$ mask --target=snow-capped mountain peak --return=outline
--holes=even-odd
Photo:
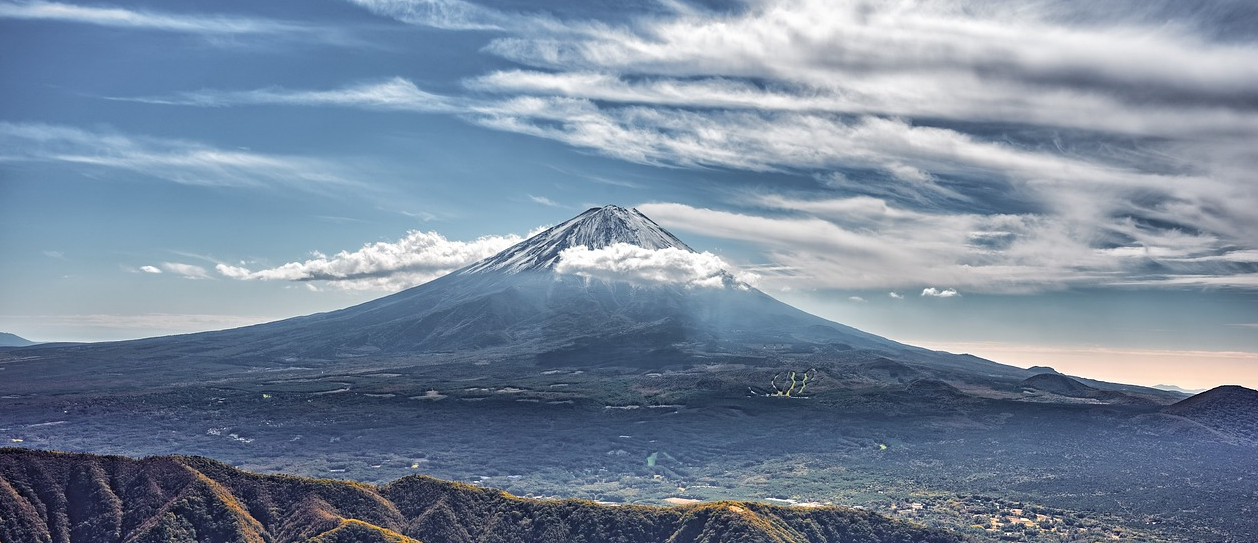
[[[675,248],[691,252],[695,252],[678,238],[635,209],[626,209],[612,204],[599,208],[591,208],[576,217],[542,232],[498,254],[470,266],[460,273],[476,273],[488,271],[499,271],[514,273],[522,271],[551,269],[558,261],[563,250],[582,245],[589,249],[599,249],[619,243],[625,243],[653,250]]]

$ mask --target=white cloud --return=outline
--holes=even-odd
[[[590,249],[584,246],[571,247],[562,251],[554,269],[557,273],[578,275],[589,278],[649,284],[674,284],[693,287],[721,288],[729,285],[746,288],[744,284],[739,283],[726,271],[728,267],[722,259],[708,252],[696,253],[672,247],[656,250],[649,249],[626,243],[618,243],[599,249]]]
[[[190,264],[173,262],[164,262],[160,264],[161,270],[175,274],[188,279],[210,279],[211,277],[208,272],[204,267]],[[145,272],[153,273],[148,268],[152,268],[152,266],[146,266],[142,268]]]
[[[949,288],[941,290],[934,287],[929,287],[922,290],[920,297],[935,297],[942,298],[959,297],[960,295],[955,289]]]
[[[244,150],[219,148],[197,142],[129,135],[107,131],[90,131],[72,127],[46,124],[0,122],[0,162],[31,162],[58,163],[76,167],[123,170],[178,183],[192,185],[257,187],[268,186],[286,186],[309,191],[320,191],[332,187],[348,187],[363,188],[361,184],[337,173],[339,168],[326,161],[312,158],[263,154]]]
[[[329,90],[295,90],[280,88],[269,88],[241,91],[217,90],[210,89],[162,97],[116,98],[110,99],[159,104],[210,107],[220,107],[246,105],[278,105],[354,107],[373,110],[421,112],[456,112],[466,109],[454,99],[419,90],[411,81],[398,77],[382,81],[356,84]]]
[[[847,190],[863,191],[861,184],[890,185],[893,191],[915,201],[947,200],[968,201],[975,197],[941,182],[940,176],[968,178],[972,184],[1003,192],[1014,192],[1030,203],[1071,209],[1082,199],[1090,199],[1107,206],[1131,205],[1129,197],[1147,191],[1159,201],[1182,201],[1189,211],[1226,195],[1256,199],[1245,187],[1205,175],[1160,174],[1083,158],[988,141],[951,129],[914,125],[904,120],[871,116],[850,117],[825,113],[774,113],[743,111],[695,111],[635,106],[618,108],[601,107],[583,99],[527,97],[479,107],[475,122],[492,128],[552,139],[638,163],[689,166],[714,166],[755,171],[809,171],[848,168],[879,170],[891,179],[848,181]]]
[[[889,291],[888,296],[893,299],[904,299],[903,295],[899,294],[895,292],[890,292]]]
[[[1138,278],[1115,280],[1113,284],[1121,286],[1177,286],[1213,288],[1220,287],[1234,287],[1252,289],[1258,289],[1258,273],[1245,273],[1215,274],[1200,273],[1196,274],[1169,274],[1146,278]]]
[[[313,258],[299,262],[291,262],[275,267],[253,270],[244,265],[217,264],[216,270],[222,275],[233,279],[275,281],[324,281],[330,286],[341,289],[396,291],[426,282],[499,252],[523,240],[519,235],[487,236],[471,241],[450,240],[436,232],[409,231],[405,237],[394,242],[382,242],[370,243],[355,251],[342,251],[332,256],[316,253]]]
[[[1246,268],[1224,269],[1255,246],[1251,234],[1258,226],[1258,194],[1250,180],[1258,161],[1247,147],[1258,135],[1258,111],[1248,106],[1258,85],[1258,42],[1215,38],[1199,23],[1217,15],[1205,7],[1141,19],[1150,9],[1038,2],[836,2],[821,0],[757,0],[728,12],[679,11],[669,16],[643,17],[618,28],[570,22],[568,35],[533,26],[494,41],[487,50],[546,71],[519,69],[491,73],[466,81],[468,88],[504,97],[474,120],[488,127],[553,139],[637,163],[812,173],[841,194],[863,194],[931,211],[867,218],[862,226],[793,201],[791,217],[770,219],[772,231],[758,236],[735,224],[730,227],[775,248],[778,261],[846,286],[910,286],[934,279],[924,264],[942,262],[950,281],[987,290],[1017,290],[1125,280],[1247,286]],[[790,239],[841,250],[842,258],[811,255],[790,249]],[[838,237],[826,244],[804,230],[812,224]],[[1149,262],[1173,265],[1170,273],[1150,278]],[[876,255],[873,267],[852,260]]]
[[[292,33],[298,32],[316,35],[315,29],[291,23],[267,19],[195,14],[178,14],[110,7],[98,7],[56,2],[34,1],[0,2],[0,18],[36,20],[53,20],[116,27],[132,28],[206,35],[238,35]]]
[[[541,196],[536,196],[530,194],[526,196],[535,203],[551,207],[562,207],[558,203],[548,198]]]
[[[500,29],[499,25],[512,23],[507,16],[499,12],[463,0],[349,0],[350,2],[361,6],[378,15],[389,17],[411,24],[457,30],[487,30]]]
[[[1205,95],[1244,92],[1258,80],[1254,49],[1244,42],[1214,42],[1194,33],[1192,13],[1178,12],[1179,20],[1171,24],[1110,17],[1100,9],[1028,2],[916,1],[874,4],[823,0],[764,0],[748,2],[746,9],[725,13],[691,12],[672,17],[641,18],[632,26],[605,28],[595,33],[587,23],[570,23],[569,30],[584,30],[583,40],[557,39],[553,33],[532,32],[495,41],[490,50],[517,61],[583,75],[587,73],[653,75],[663,79],[662,86],[694,76],[761,79],[778,92],[805,85],[795,94],[833,96],[854,104],[895,106],[915,101],[944,105],[922,113],[960,114],[947,106],[959,101],[977,112],[979,103],[998,114],[1034,112],[1036,100],[1043,100],[1066,112],[1070,98],[1141,94],[1156,99],[1158,92]],[[609,80],[598,86],[615,88]]]
[[[667,203],[650,203],[636,206],[666,228],[749,243],[761,250],[770,263],[761,267],[766,288],[788,285],[810,288],[867,289],[877,288],[906,289],[943,281],[974,292],[1021,293],[1091,285],[1187,285],[1253,287],[1252,251],[1232,250],[1233,242],[1214,237],[1151,229],[1126,219],[1107,221],[1094,218],[1031,214],[992,214],[932,212],[903,208],[881,199],[866,197],[819,199],[792,198],[775,194],[749,193],[735,201],[767,212],[738,213]],[[1109,239],[1125,240],[1127,245],[1108,247],[1097,246]]]
[[[1149,221],[1186,222],[1217,232],[1185,238],[1214,246],[1248,244],[1248,225],[1258,226],[1258,193],[1239,181],[1244,172],[1158,174],[1074,156],[985,141],[955,130],[913,125],[905,120],[866,116],[853,117],[819,112],[695,111],[640,106],[607,108],[581,98],[521,97],[497,101],[458,100],[422,93],[406,80],[394,79],[388,84],[403,91],[381,93],[402,99],[377,99],[373,89],[354,87],[332,91],[248,91],[192,101],[201,105],[225,105],[262,96],[277,103],[404,108],[461,107],[468,118],[489,127],[554,139],[635,162],[689,166],[717,166],[758,171],[825,170],[835,168],[860,168],[884,171],[890,180],[866,179],[832,172],[826,178],[830,187],[925,206],[941,201],[970,206],[976,195],[1009,194],[1018,200],[996,204],[1042,209],[1036,214],[953,214],[915,221],[921,226],[939,226],[939,221],[973,226],[967,234],[972,242],[997,242],[1018,234],[988,227],[1013,217],[1027,228],[1034,222],[1046,241],[1065,242],[1056,246],[1042,244],[1057,253],[1069,249],[1078,256],[1091,251],[1141,251],[1176,234],[1148,228]],[[950,175],[970,179],[965,190],[943,180]],[[811,213],[827,211],[802,205],[802,200],[791,203],[791,208]],[[1105,247],[1115,236],[1135,243],[1124,247]],[[1032,267],[1017,265],[1013,274],[1036,275]],[[931,230],[912,234],[932,237]],[[1058,264],[1042,271],[1062,269]]]
[[[155,266],[149,265],[144,265],[139,268],[141,271],[152,274],[159,274],[163,273],[161,269]]]
[[[1055,255],[1050,252],[1033,261],[1020,261],[1018,256],[1007,256],[968,244],[966,233],[987,218],[980,216],[931,215],[897,209],[879,201],[869,201],[865,211],[857,211],[862,202],[844,202],[835,204],[848,212],[836,214],[846,220],[842,222],[829,215],[808,214],[796,217],[771,217],[698,208],[677,204],[644,204],[637,207],[665,227],[712,236],[745,241],[761,248],[774,266],[784,271],[765,270],[765,282],[771,286],[790,284],[805,287],[856,288],[901,288],[933,282],[943,277],[952,283],[989,291],[1016,291],[1050,287],[1075,278],[1060,274],[1061,263],[1045,269]],[[1019,224],[1024,220],[1010,216],[1002,220]]]
[[[904,118],[927,117],[996,122],[1016,121],[1063,128],[1072,128],[1146,136],[1249,134],[1258,133],[1258,114],[1207,103],[1175,108],[1126,103],[1110,94],[1038,89],[1030,85],[993,85],[988,81],[973,77],[950,81],[950,92],[923,92],[918,75],[847,78],[840,85],[786,84],[767,88],[734,77],[680,78],[661,77],[628,79],[605,72],[548,72],[512,70],[495,72],[471,79],[466,84],[470,89],[506,94],[567,97],[609,102],[674,107],[812,113],[824,112]]]
[[[817,180],[820,194],[759,195],[737,203],[746,213],[712,211],[689,228],[714,235],[718,226],[769,249],[772,260],[799,272],[767,275],[766,281],[858,288],[917,288],[938,280],[971,291],[1029,291],[1089,284],[1199,284],[1249,287],[1258,228],[1258,192],[1251,178],[1258,165],[1251,143],[1257,138],[1258,43],[1245,28],[1242,40],[1211,32],[1229,24],[1207,6],[1140,6],[1125,3],[953,0],[876,3],[842,0],[751,0],[724,11],[693,9],[677,4],[615,24],[500,11],[462,0],[350,0],[374,13],[413,24],[452,29],[495,30],[485,51],[530,67],[490,72],[463,81],[473,97],[438,97],[401,78],[328,90],[200,91],[165,100],[203,106],[264,103],[452,113],[485,127],[550,139],[631,162],[674,167],[780,172]]]
[[[939,266],[924,265],[923,261],[934,255],[923,255],[918,248],[895,239],[890,234],[885,238],[855,228],[849,229],[817,217],[769,217],[699,208],[678,204],[653,203],[640,205],[636,207],[667,228],[747,242],[759,247],[771,261],[772,266],[760,269],[766,283],[773,286],[789,284],[806,287],[872,288],[918,284],[932,279],[930,274],[940,274]],[[923,239],[922,246],[937,245],[936,241]]]
[[[865,299],[859,296],[852,296],[847,299],[850,301],[858,303],[865,303],[866,301]]]

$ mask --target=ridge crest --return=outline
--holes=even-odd
[[[696,252],[671,233],[661,227],[636,209],[627,209],[613,204],[589,209],[574,218],[539,233],[493,256],[469,266],[459,273],[466,274],[496,271],[511,273],[552,269],[558,261],[563,250],[574,247],[583,246],[589,249],[600,249],[619,243],[625,243],[653,250],[675,248],[691,252]]]

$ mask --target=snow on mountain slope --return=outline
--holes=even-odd
[[[541,270],[552,269],[558,261],[563,250],[580,246],[590,249],[601,249],[617,243],[623,243],[652,250],[675,248],[690,252],[695,252],[683,242],[635,209],[626,209],[612,204],[603,207],[590,209],[570,220],[551,228],[500,253],[457,272],[461,274],[496,272],[516,273],[527,270]]]

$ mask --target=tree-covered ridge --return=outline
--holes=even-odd
[[[955,534],[923,528],[864,511],[834,507],[803,509],[742,502],[719,502],[677,507],[607,506],[580,500],[535,500],[516,497],[500,491],[420,476],[406,477],[380,487],[344,481],[249,473],[202,457],[163,456],[144,459],[0,448],[0,540],[6,543],[291,542],[489,543],[502,542],[697,543],[736,542],[759,543],[953,542],[962,540]]]

